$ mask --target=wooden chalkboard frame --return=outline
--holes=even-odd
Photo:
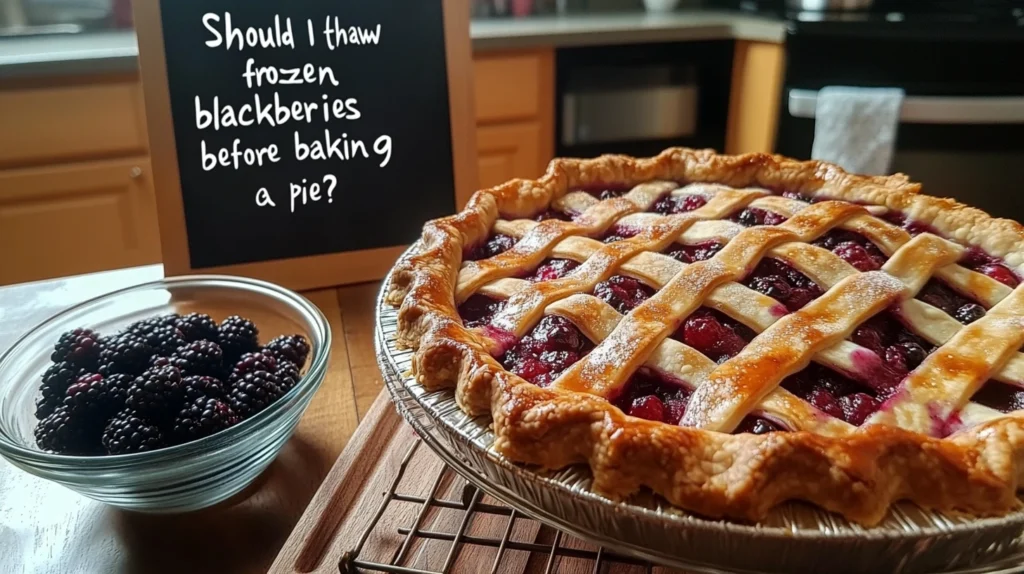
[[[363,282],[382,278],[407,245],[197,269],[193,268],[190,262],[176,144],[172,118],[160,8],[160,2],[174,0],[133,0],[134,20],[138,38],[140,67],[146,111],[165,276],[201,273],[240,275],[262,279],[300,290]],[[416,0],[442,2],[443,10],[447,77],[448,83],[455,203],[459,210],[465,205],[477,185],[477,174],[471,43],[469,38],[470,12],[468,0]]]

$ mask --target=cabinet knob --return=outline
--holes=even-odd
[[[143,172],[141,167],[136,166],[131,168],[130,173],[130,177],[133,179],[137,179],[142,176]]]

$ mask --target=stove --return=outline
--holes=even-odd
[[[876,0],[868,11],[786,11],[784,0],[742,0],[732,8],[783,19],[787,22],[783,87],[780,97],[775,152],[809,160],[814,141],[817,91],[829,86],[900,88],[905,94],[891,168],[923,184],[925,194],[950,197],[1024,223],[1024,194],[1006,192],[1018,188],[1019,165],[1024,164],[1024,80],[1013,63],[1024,50],[1024,0]]]
[[[1005,36],[1024,34],[1024,0],[875,0],[870,8],[865,10],[800,11],[788,9],[785,0],[719,0],[716,5],[755,14],[786,19],[792,29],[813,33],[861,35],[867,37],[874,36],[936,34],[962,36],[994,33]]]

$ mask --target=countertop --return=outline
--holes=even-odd
[[[593,14],[476,20],[471,23],[471,36],[475,52],[548,46],[555,47],[694,40],[737,39],[779,43],[784,41],[786,25],[782,20],[727,11],[691,9],[664,14],[633,13]],[[0,38],[0,79],[19,77],[131,72],[137,68],[137,45],[134,30],[122,30],[86,34]]]
[[[0,574],[56,574],[90,572],[134,574],[253,574],[266,572],[323,479],[383,386],[373,347],[373,314],[378,282],[303,293],[327,316],[333,335],[331,354],[325,379],[299,423],[295,433],[272,464],[244,492],[212,508],[186,514],[154,515],[117,510],[23,471],[0,457]],[[155,265],[0,287],[0,354],[27,330],[58,311],[111,290],[160,279],[163,275],[162,265]]]

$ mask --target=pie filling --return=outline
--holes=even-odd
[[[566,276],[581,264],[573,260],[552,258],[544,261],[531,275],[527,276],[527,279],[534,282],[554,280]]]
[[[692,195],[676,196],[668,195],[655,203],[650,211],[665,215],[683,213],[695,210],[705,205],[708,201],[705,197],[698,195]]]
[[[665,250],[664,254],[668,255],[681,262],[687,264],[710,259],[722,249],[724,245],[720,242],[711,241],[690,245],[686,245],[675,243]]]
[[[612,243],[633,237],[639,234],[641,230],[631,227],[621,225],[617,225],[612,227],[601,236],[598,239],[604,243]]]
[[[502,253],[512,248],[516,244],[516,239],[510,236],[502,234],[494,234],[481,244],[476,246],[463,254],[464,261],[476,261],[493,257]]]
[[[814,282],[806,276],[789,265],[775,258],[763,258],[742,283],[752,289],[775,299],[784,305],[790,311],[797,311],[805,305],[823,294],[823,290]]]
[[[538,386],[545,387],[555,380],[559,374],[576,362],[595,346],[570,320],[554,315],[545,315],[533,329],[506,352],[501,359],[502,365],[509,371]]]
[[[778,225],[785,222],[787,218],[781,214],[763,209],[753,207],[749,207],[743,209],[728,219],[747,227],[762,225],[771,226]]]
[[[972,401],[997,410],[1007,413],[1018,410],[1024,409],[1024,389],[996,381],[990,380],[984,384],[980,390],[972,397]]]
[[[633,278],[621,275],[615,275],[596,285],[593,291],[593,295],[606,302],[622,314],[627,314],[654,294],[655,290]]]
[[[535,221],[542,221],[550,219],[555,219],[563,221],[569,221],[572,219],[572,215],[559,210],[550,208],[533,217]]]
[[[834,228],[813,242],[817,246],[829,250],[861,272],[873,271],[881,268],[888,259],[875,244],[865,237],[854,232]]]
[[[684,320],[683,324],[671,337],[695,349],[717,363],[721,363],[737,355],[756,335],[751,329],[713,309],[700,307]]]
[[[871,352],[852,355],[853,373],[843,374],[815,362],[782,381],[781,386],[824,413],[858,426],[895,394],[908,373],[921,364],[936,347],[906,328],[895,311],[884,311],[858,327],[848,339]],[[560,316],[546,315],[522,338],[509,344],[499,360],[507,370],[540,387],[550,385],[559,375],[596,346],[572,322]],[[685,413],[692,389],[671,376],[644,367],[634,374],[610,402],[630,416],[677,425]],[[701,307],[689,316],[672,336],[720,364],[736,355],[757,335],[752,329],[714,309]],[[769,257],[762,259],[741,284],[781,303],[791,313],[824,294],[823,288],[783,260]],[[812,243],[828,250],[862,272],[880,269],[888,258],[870,239],[852,231],[833,229]],[[916,297],[968,325],[986,315],[986,308],[938,279],[931,279]],[[626,315],[654,294],[656,290],[632,277],[615,275],[595,286],[591,293]],[[973,398],[974,402],[1005,412],[1024,409],[1024,389],[989,380]],[[1001,261],[977,248],[969,248],[959,264],[1014,288],[1022,280]],[[477,293],[457,308],[467,327],[486,327],[506,302]],[[722,249],[723,242],[711,241],[691,245],[673,244],[662,253],[687,264],[710,259]],[[581,263],[570,259],[549,258],[523,278],[535,282],[559,279],[572,273]],[[652,212],[668,215],[696,210],[708,202],[702,195],[667,195],[652,205]],[[496,233],[463,254],[467,262],[493,257],[515,246],[516,238]],[[744,226],[777,225],[786,221],[784,215],[748,206],[728,218]],[[787,430],[778,422],[750,414],[734,432],[759,434]],[[934,229],[892,211],[883,218],[915,235]],[[641,230],[624,226],[614,226],[598,238],[606,244],[638,235]],[[584,191],[601,200],[622,196],[630,189],[602,187]],[[549,208],[535,218],[569,220],[572,215]],[[812,202],[824,200],[784,191],[782,196]]]
[[[480,294],[474,294],[458,307],[458,312],[465,326],[471,328],[484,326],[489,324],[494,315],[498,313],[505,305],[505,301],[499,300]]]

